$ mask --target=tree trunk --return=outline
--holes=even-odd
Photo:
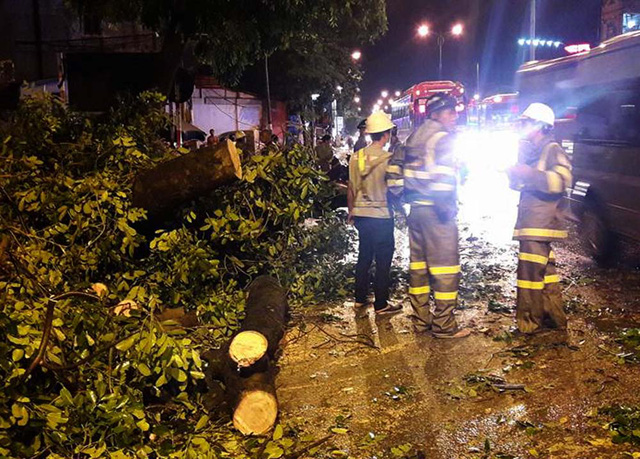
[[[203,148],[160,164],[153,169],[141,173],[136,179],[133,190],[133,206],[146,209],[150,220],[165,216],[178,206],[188,201],[211,192],[215,188],[242,177],[242,171],[238,153],[233,142],[227,141],[216,148],[210,147]]]
[[[274,278],[267,276],[260,276],[250,285],[245,309],[246,317],[241,328],[228,345],[220,349],[208,351],[202,355],[207,362],[205,377],[210,392],[205,396],[205,406],[210,412],[219,410],[222,402],[219,380],[225,385],[224,399],[231,409],[234,426],[245,435],[262,435],[271,430],[277,418],[278,410],[275,386],[275,355],[280,341],[284,333],[287,310],[286,293]]]

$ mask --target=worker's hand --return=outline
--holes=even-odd
[[[347,224],[353,226],[355,223],[354,217],[352,213],[349,213],[347,217]]]

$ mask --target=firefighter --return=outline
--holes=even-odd
[[[393,216],[387,203],[387,188],[385,177],[387,167],[391,154],[383,149],[390,139],[391,129],[395,126],[384,112],[376,112],[366,119],[366,130],[372,139],[372,144],[357,151],[352,155],[349,165],[348,203],[349,213],[349,221],[355,223],[359,236],[359,248],[356,269],[356,281],[355,304],[356,309],[366,306],[369,287],[369,271],[374,259],[376,264],[374,284],[375,301],[374,306],[377,315],[390,314],[400,311],[402,306],[389,304],[390,271],[394,250],[394,227]]]
[[[525,110],[520,119],[520,128],[522,136],[518,164],[508,170],[511,187],[521,192],[518,216],[513,239],[520,241],[520,248],[517,272],[517,298],[516,319],[518,328],[522,333],[531,334],[550,328],[566,329],[567,319],[564,311],[556,265],[556,258],[550,243],[567,237],[563,216],[562,203],[563,192],[572,184],[571,165],[563,149],[552,137],[555,116],[552,109],[544,104],[534,103]]]
[[[426,109],[430,118],[414,131],[389,166],[387,178],[391,193],[398,194],[402,186],[404,199],[410,203],[411,209],[407,220],[410,240],[410,280],[409,295],[414,313],[412,317],[416,331],[430,331],[434,337],[454,339],[469,336],[470,330],[459,327],[453,313],[457,303],[460,269],[458,245],[457,210],[457,169],[453,151],[454,133],[458,116],[456,110],[457,100],[451,96],[438,94],[428,99]],[[430,295],[432,288],[435,302],[434,312],[430,308]]]

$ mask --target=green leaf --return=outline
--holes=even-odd
[[[163,374],[156,380],[155,385],[156,387],[160,387],[168,382],[164,374]]]
[[[136,424],[141,430],[145,432],[149,430],[150,426],[148,422],[144,419],[142,419],[137,422],[136,423]]]
[[[335,428],[331,428],[331,432],[335,433],[336,434],[340,434],[342,435],[347,433],[349,429],[343,428],[333,427]]]
[[[126,351],[133,346],[138,336],[138,334],[137,333],[120,342],[115,346],[118,350],[122,351]]]
[[[138,370],[142,375],[146,377],[151,375],[152,372],[151,371],[147,365],[143,363],[139,363],[137,366]]]
[[[284,450],[274,442],[270,441],[267,445],[264,451],[267,455],[268,459],[276,459],[282,457],[284,453]]]
[[[208,423],[209,421],[209,417],[206,415],[202,415],[204,416],[201,416],[197,423],[195,427],[195,430],[198,431],[205,427]]]
[[[283,436],[284,431],[283,430],[282,425],[278,424],[275,428],[274,430],[272,439],[275,440],[280,440]]]
[[[16,362],[20,360],[24,357],[25,354],[23,349],[14,349],[12,353],[12,359],[15,363]]]

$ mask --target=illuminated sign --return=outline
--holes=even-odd
[[[564,48],[567,53],[572,54],[587,52],[591,50],[591,48],[590,44],[575,44],[573,45],[569,45]]]

